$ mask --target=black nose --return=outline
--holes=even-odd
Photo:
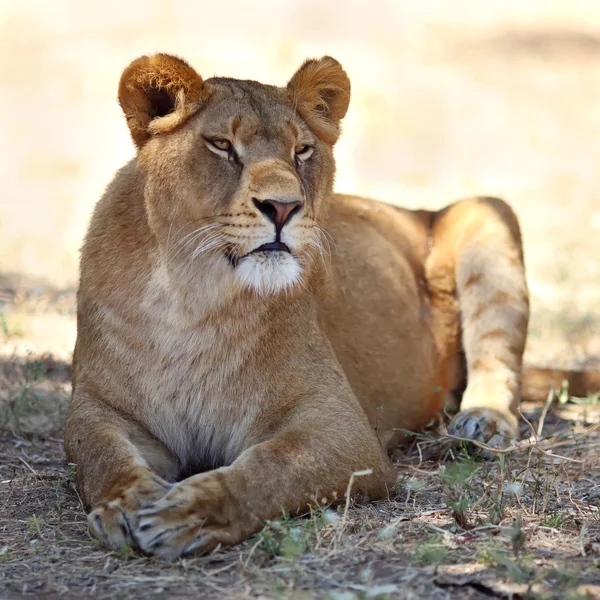
[[[294,214],[298,213],[303,203],[299,201],[284,202],[268,199],[261,201],[253,197],[253,202],[257,209],[269,219],[273,224],[274,222],[277,231],[280,232],[284,225],[290,221]]]

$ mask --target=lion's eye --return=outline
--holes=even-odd
[[[209,143],[213,145],[216,149],[227,152],[231,150],[232,146],[231,142],[229,140],[216,138],[218,139],[213,139],[209,140]]]
[[[295,157],[299,160],[304,161],[308,159],[312,154],[314,150],[314,147],[309,145],[300,145],[295,148]]]
[[[224,138],[210,138],[206,137],[205,141],[207,148],[212,152],[228,160],[229,161],[239,163],[239,157],[232,142]]]

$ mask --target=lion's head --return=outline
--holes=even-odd
[[[340,122],[348,108],[351,82],[338,62],[329,57],[306,61],[284,88],[246,81],[223,78],[202,79],[186,62],[172,56],[160,54],[138,58],[122,73],[118,97],[138,151],[138,164],[145,174],[145,201],[149,224],[158,241],[163,259],[176,273],[195,273],[207,268],[259,294],[282,292],[299,284],[324,244],[322,225],[332,189],[335,169],[333,147],[340,133]]]

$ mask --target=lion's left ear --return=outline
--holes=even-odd
[[[143,56],[133,61],[124,71],[120,79],[118,95],[120,104],[125,114],[132,138],[137,146],[141,147],[152,135],[171,131],[182,124],[197,111],[201,103],[208,95],[206,88],[200,75],[182,59],[166,54],[157,54],[152,56]]]
[[[350,82],[348,77],[339,62],[328,56],[318,59],[307,60],[294,75],[287,85],[289,98],[302,118],[317,137],[322,140],[332,144],[336,142],[341,132],[340,122],[347,112],[350,99]]]

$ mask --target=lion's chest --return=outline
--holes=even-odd
[[[104,326],[114,358],[121,364],[123,388],[133,396],[140,419],[153,435],[163,443],[178,457],[183,471],[207,469],[232,463],[249,444],[253,426],[264,396],[256,382],[248,376],[248,365],[257,342],[252,321],[235,318],[215,320],[189,318],[189,311],[182,310],[181,304],[164,294],[154,294],[151,302],[141,303],[134,312],[141,317],[133,322],[105,312]]]
[[[169,274],[160,265],[154,271],[141,294],[116,312],[100,306],[101,327],[115,373],[107,373],[109,388],[119,388],[119,395],[134,403],[136,416],[150,432],[176,455],[184,472],[196,469],[207,469],[232,463],[253,441],[255,425],[269,395],[263,381],[252,366],[261,338],[261,316],[259,310],[250,311],[237,300],[226,273],[214,278],[198,277],[183,291],[173,284]]]
[[[231,463],[246,447],[251,427],[258,409],[255,392],[244,378],[244,364],[248,353],[242,348],[238,347],[216,327],[206,326],[191,331],[153,330],[152,359],[146,365],[146,373],[138,379],[141,394],[144,398],[147,425],[152,432],[178,456],[184,469],[197,467],[212,468]]]

